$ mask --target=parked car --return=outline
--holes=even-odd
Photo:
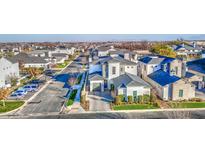
[[[42,80],[36,79],[29,82],[31,84],[40,84],[45,82]]]
[[[9,96],[13,99],[22,99],[24,96],[24,94],[20,93],[13,93]]]
[[[24,95],[28,93],[27,92],[25,89],[21,88],[18,89],[18,90],[13,93],[19,93]]]
[[[38,85],[32,84],[28,84],[30,85],[25,85],[23,88],[29,92],[33,92],[38,90]]]
[[[48,76],[52,76],[56,73],[52,70],[46,70],[45,69],[44,74]]]

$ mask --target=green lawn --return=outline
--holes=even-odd
[[[172,108],[205,108],[205,102],[180,102],[178,103],[169,103]]]
[[[113,109],[116,110],[130,110],[145,109],[157,109],[158,107],[152,105],[146,104],[128,104],[126,105],[117,105],[113,106]]]
[[[74,100],[70,100],[70,98],[67,102],[67,106],[69,106],[73,104]]]
[[[57,64],[57,66],[55,67],[60,68],[64,68],[68,65],[69,61],[65,61],[65,62],[61,64]]]
[[[22,101],[5,101],[5,106],[3,106],[3,102],[1,100],[0,103],[0,113],[2,113],[6,112],[11,111],[23,105],[25,103]]]
[[[77,84],[80,84],[83,74],[80,74],[77,79]]]
[[[77,90],[73,90],[70,95],[70,97],[68,101],[67,102],[67,106],[69,106],[73,104],[75,97],[77,93]]]

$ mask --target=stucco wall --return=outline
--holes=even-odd
[[[172,84],[172,100],[180,100],[194,98],[195,96],[195,86],[191,84],[190,83],[183,80],[180,80],[176,82],[177,83]],[[183,90],[183,97],[179,97],[179,90]]]
[[[108,79],[110,79],[118,77],[120,74],[120,63],[108,63]],[[113,76],[112,72],[112,67],[116,67],[116,72]]]

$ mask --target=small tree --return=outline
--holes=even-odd
[[[151,93],[150,98],[150,103],[154,105],[157,103],[157,98],[155,94]]]
[[[121,104],[121,99],[119,95],[115,97],[115,104],[117,105]]]
[[[128,96],[128,103],[131,104],[132,104],[133,100],[133,97],[132,96]]]
[[[11,83],[11,86],[16,86],[18,81],[18,78],[15,76],[10,76],[9,79]]]
[[[9,90],[7,89],[2,89],[4,88],[0,89],[0,101],[2,101],[3,105],[4,107],[5,105],[5,100],[9,94]]]
[[[143,102],[145,103],[149,103],[150,101],[150,96],[148,95],[143,95]]]
[[[69,78],[68,83],[70,86],[74,86],[75,85],[77,81],[75,80],[78,80],[74,77],[70,77],[72,78]]]

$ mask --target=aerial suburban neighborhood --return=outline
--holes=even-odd
[[[185,118],[190,115],[201,114],[201,118],[205,118],[205,40],[192,40],[178,39],[169,41],[117,41],[85,42],[4,42],[0,43],[0,118],[56,118],[55,116],[66,118],[130,118],[134,117],[143,118],[164,118],[165,115],[169,117]],[[172,112],[172,116],[168,112]]]

